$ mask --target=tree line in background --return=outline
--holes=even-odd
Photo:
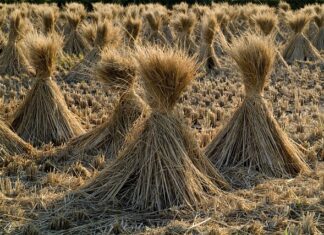
[[[277,6],[280,0],[197,0],[140,0],[85,0],[1,0],[2,3],[12,3],[27,2],[39,4],[42,3],[56,3],[59,5],[63,5],[67,2],[79,2],[84,4],[87,8],[91,8],[91,3],[96,2],[111,3],[115,3],[125,5],[129,4],[152,3],[159,3],[170,7],[175,4],[182,2],[186,2],[189,4],[199,3],[200,4],[211,4],[212,2],[217,3],[221,3],[226,2],[230,4],[244,4],[248,3],[263,4],[267,4],[271,6]],[[293,9],[297,9],[303,7],[304,5],[317,3],[322,4],[324,3],[324,0],[286,0],[286,2],[290,4]]]

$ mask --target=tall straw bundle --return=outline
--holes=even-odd
[[[86,39],[90,46],[92,47],[94,46],[94,42],[96,37],[96,31],[97,25],[89,22],[84,22],[86,23],[81,24],[80,28],[80,32],[82,36]]]
[[[294,144],[293,144],[274,118],[262,96],[264,87],[268,81],[273,65],[276,53],[275,48],[271,40],[267,37],[259,37],[252,35],[247,35],[242,38],[236,39],[229,51],[230,56],[234,59],[243,77],[243,81],[245,89],[245,98],[242,104],[235,112],[230,120],[226,125],[206,148],[206,154],[215,164],[220,169],[224,171],[238,167],[246,167],[248,171],[257,171],[271,177],[279,177],[294,176],[299,173],[308,171],[308,167],[302,158],[302,154]]]
[[[253,17],[253,20],[258,27],[258,28],[265,36],[272,35],[276,29],[276,28],[278,24],[278,20],[277,15],[271,12],[265,12],[261,13],[260,13]]]
[[[321,56],[317,50],[312,44],[305,36],[303,33],[309,22],[310,18],[308,15],[301,13],[297,13],[288,18],[288,23],[290,27],[294,32],[294,34],[286,44],[283,53],[284,58],[288,63],[292,63],[296,60],[321,60]]]
[[[134,61],[128,56],[115,50],[105,49],[102,53],[101,60],[93,69],[97,80],[101,81],[109,90],[117,91],[121,96],[112,116],[108,121],[88,132],[71,140],[67,145],[65,149],[75,155],[79,153],[96,154],[99,152],[103,152],[107,158],[115,158],[122,146],[126,135],[135,122],[142,114],[145,109],[144,103],[135,92],[134,88],[135,74],[135,68]]]
[[[79,29],[80,27],[80,23],[82,19],[81,15],[76,13],[67,13],[66,16],[67,19],[69,24],[69,31],[66,37],[66,40],[63,48],[64,52],[68,53],[69,54],[76,54],[76,55],[88,53],[91,47],[88,41],[84,38]]]
[[[20,12],[14,11],[10,17],[10,26],[9,37],[3,51],[0,56],[0,75],[18,76],[24,73],[30,74],[34,73],[24,53],[25,49],[22,40],[26,32],[26,26],[23,18]]]
[[[176,42],[180,49],[184,50],[190,54],[194,54],[196,51],[197,47],[194,41],[193,36],[193,31],[195,27],[196,22],[196,18],[194,14],[190,14],[178,14],[172,23],[172,25],[176,33]]]
[[[138,39],[142,29],[142,22],[141,18],[134,18],[130,16],[127,16],[124,22],[124,27],[126,43],[129,47],[134,48],[138,41]]]
[[[317,48],[318,51],[324,51],[324,12],[320,15],[316,15],[314,18],[316,24],[319,30],[315,37],[313,41],[313,45]]]
[[[120,44],[121,40],[120,30],[110,22],[106,20],[104,20],[97,25],[96,33],[96,37],[94,42],[94,46],[90,52],[84,57],[82,61],[81,61],[73,67],[65,79],[66,82],[72,82],[87,81],[91,80],[91,76],[90,72],[93,65],[97,63],[100,59],[100,53],[105,47],[109,46],[109,48],[116,48]]]
[[[207,70],[217,69],[221,67],[216,56],[216,54],[214,50],[214,45],[215,35],[220,29],[218,24],[217,23],[216,18],[208,15],[203,20],[201,34],[200,58],[204,65],[204,68]]]
[[[61,38],[55,34],[50,37],[46,37],[41,35],[30,35],[28,42],[29,56],[32,64],[36,71],[37,80],[30,91],[27,96],[14,115],[12,123],[12,127],[17,133],[21,137],[37,146],[51,142],[57,145],[67,142],[67,140],[84,132],[82,128],[73,114],[69,111],[64,99],[64,97],[56,83],[51,79],[55,71],[57,55],[61,46]]]
[[[222,186],[227,185],[222,178],[207,159],[202,155],[196,143],[188,132],[188,128],[184,127],[182,121],[177,118],[173,111],[174,107],[182,92],[196,75],[196,65],[194,61],[183,53],[173,50],[163,50],[154,48],[141,50],[138,55],[139,72],[147,92],[149,103],[152,108],[152,113],[136,126],[129,135],[128,141],[118,157],[101,172],[99,176],[83,188],[79,194],[83,197],[102,208],[112,204],[119,208],[140,212],[147,211],[157,211],[180,205],[193,209],[198,208],[208,201],[212,195],[221,194],[212,180]]]
[[[157,11],[153,11],[155,12],[148,12],[145,16],[146,19],[150,28],[149,34],[148,37],[148,41],[154,44],[165,44],[166,42],[162,32],[162,18],[161,14]]]
[[[15,133],[0,119],[0,149],[2,149],[7,153],[11,155],[17,154],[21,154],[32,153],[35,151],[31,145],[27,143],[23,140]]]

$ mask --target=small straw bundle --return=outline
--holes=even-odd
[[[317,50],[321,52],[324,51],[324,13],[321,13],[321,15],[316,15],[314,18],[316,24],[318,28],[318,31],[313,41],[313,45],[317,48]]]
[[[139,65],[139,72],[147,92],[149,103],[152,108],[152,113],[136,125],[129,136],[124,148],[116,159],[103,170],[99,175],[76,194],[92,203],[92,207],[105,208],[112,204],[118,208],[140,212],[155,212],[177,206],[184,206],[189,209],[197,209],[204,205],[214,195],[220,196],[221,192],[215,184],[226,186],[225,182],[208,160],[202,155],[197,144],[192,138],[187,129],[172,111],[180,95],[187,86],[196,76],[196,65],[194,61],[183,53],[173,50],[165,50],[155,48],[140,50],[137,56]]]
[[[55,35],[48,37],[40,35],[31,35],[28,41],[28,46],[31,62],[36,71],[37,80],[30,91],[27,96],[14,115],[12,123],[12,127],[17,133],[21,137],[36,146],[53,142],[56,146],[66,142],[71,138],[84,132],[74,115],[69,111],[64,99],[64,97],[56,83],[51,79],[55,71],[57,57],[62,40],[59,36]]]
[[[197,46],[194,41],[193,36],[193,31],[195,27],[196,22],[196,18],[194,14],[192,13],[190,14],[179,14],[176,18],[172,23],[172,25],[176,33],[176,42],[178,46],[180,49],[185,51],[191,55],[192,55],[196,52],[197,48]]]
[[[105,20],[97,24],[96,37],[94,42],[94,46],[90,52],[84,57],[82,61],[81,61],[73,67],[69,73],[65,78],[65,82],[72,83],[84,81],[90,81],[92,77],[90,73],[91,71],[91,67],[95,64],[100,60],[100,53],[105,47],[109,46],[109,48],[115,48],[119,45],[121,41],[121,37],[120,33],[119,28],[115,27],[113,24],[106,20]]]
[[[117,92],[122,95],[117,105],[111,118],[106,122],[87,133],[73,139],[67,144],[66,149],[73,153],[73,155],[77,155],[78,153],[97,154],[100,152],[104,153],[107,158],[115,158],[118,152],[121,148],[124,142],[125,137],[134,123],[142,114],[145,109],[145,104],[135,92],[134,88],[135,74],[135,68],[133,60],[124,54],[115,50],[105,49],[102,53],[102,59],[93,69],[97,80],[101,81],[104,85],[106,87]]]
[[[203,20],[201,34],[200,59],[203,63],[204,64],[204,68],[208,71],[215,69],[219,69],[220,65],[216,56],[215,50],[214,49],[214,45],[215,35],[220,29],[218,24],[217,23],[216,18],[208,15]]]
[[[253,20],[258,27],[259,31],[263,33],[264,36],[272,35],[275,33],[278,23],[278,19],[276,15],[274,13],[270,12],[262,12],[253,17]]]
[[[55,25],[57,18],[57,17],[54,12],[51,8],[48,8],[44,13],[42,18],[43,22],[43,32],[45,36],[48,36],[53,34],[56,33],[55,30]]]
[[[247,35],[242,38],[235,39],[232,46],[229,50],[229,53],[236,63],[243,77],[243,81],[245,89],[245,98],[241,106],[237,109],[228,123],[217,135],[213,140],[206,148],[206,154],[218,168],[224,171],[241,167],[245,168],[248,172],[255,171],[270,177],[281,177],[294,176],[301,172],[308,172],[308,167],[302,158],[302,154],[297,148],[289,139],[268,109],[267,105],[262,96],[264,87],[267,82],[272,69],[276,53],[273,43],[268,37],[259,37],[252,35]]]
[[[278,8],[283,11],[286,12],[290,10],[291,9],[290,5],[286,2],[284,1],[280,1],[278,5]]]
[[[13,12],[10,18],[10,26],[9,37],[6,44],[3,49],[3,51],[0,56],[0,75],[19,76],[24,73],[33,74],[33,71],[24,52],[25,49],[22,40],[25,34],[26,30],[26,26],[23,18],[20,12]]]
[[[7,153],[11,155],[20,154],[29,154],[34,152],[35,151],[31,145],[27,143],[23,140],[15,133],[0,119],[0,149],[2,149]],[[1,155],[0,158],[2,157]]]
[[[166,41],[163,35],[162,30],[162,17],[160,13],[156,11],[152,12],[148,12],[145,16],[146,19],[150,28],[149,34],[148,37],[148,41],[153,44],[158,44],[162,45],[166,43]]]
[[[294,34],[290,40],[286,44],[283,53],[284,58],[288,63],[292,63],[296,60],[304,61],[305,60],[321,60],[321,56],[317,50],[312,44],[305,36],[303,33],[309,22],[310,18],[308,15],[301,13],[297,13],[288,18],[288,23],[290,27],[294,32]]]
[[[66,15],[69,25],[69,31],[67,34],[65,43],[63,49],[63,51],[67,53],[68,54],[74,54],[76,55],[85,54],[89,51],[91,47],[88,41],[84,38],[79,29],[80,23],[82,19],[80,14],[70,12],[66,14]]]
[[[131,16],[127,16],[124,22],[124,29],[126,42],[125,42],[130,48],[134,48],[137,45],[139,36],[141,32],[142,28],[142,22],[141,18],[134,18]]]

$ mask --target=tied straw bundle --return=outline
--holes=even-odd
[[[245,98],[242,104],[235,112],[230,120],[206,148],[206,154],[217,167],[223,171],[231,168],[236,169],[242,168],[247,168],[248,172],[255,171],[270,177],[285,177],[294,176],[301,172],[307,172],[309,169],[303,159],[303,155],[300,151],[280,127],[267,107],[266,103],[262,95],[272,69],[276,52],[272,41],[267,37],[248,35],[235,40],[229,51],[230,56],[234,59],[242,76],[245,89]]]
[[[31,35],[28,39],[27,45],[29,52],[31,63],[35,69],[37,78],[32,88],[23,102],[18,108],[13,117],[12,126],[19,136],[37,146],[48,143],[59,145],[64,143],[71,138],[83,133],[83,129],[74,115],[69,111],[64,99],[64,97],[56,83],[52,78],[54,74],[56,66],[56,61],[62,41],[60,37],[55,34],[48,37],[41,35]]]

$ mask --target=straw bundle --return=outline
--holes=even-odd
[[[140,33],[142,29],[142,22],[141,18],[134,18],[130,16],[127,16],[124,22],[124,27],[126,42],[127,45],[132,48],[137,44]]]
[[[51,79],[55,71],[57,57],[62,40],[58,36],[54,35],[47,37],[39,35],[31,35],[28,41],[28,46],[31,62],[36,71],[37,80],[30,91],[27,96],[14,115],[12,123],[12,128],[16,131],[19,136],[37,146],[41,146],[42,144],[51,142],[57,145],[64,143],[70,138],[83,133],[82,128],[73,114],[69,111],[64,99],[64,97],[56,83]]]
[[[145,106],[144,103],[134,91],[135,72],[134,61],[124,54],[118,52],[115,50],[107,49],[102,52],[102,59],[94,68],[94,72],[97,80],[101,81],[105,87],[118,92],[121,96],[112,116],[108,121],[87,133],[73,139],[67,145],[67,149],[75,155],[76,154],[85,152],[88,154],[98,154],[98,152],[103,152],[107,158],[115,158],[118,152],[121,148],[124,142],[125,137],[136,120],[141,116]]]
[[[115,27],[111,22],[105,20],[101,22],[97,25],[96,33],[96,37],[94,42],[94,46],[90,52],[84,57],[82,61],[81,61],[73,67],[65,79],[66,82],[71,82],[88,81],[92,78],[90,72],[92,66],[97,63],[100,59],[100,53],[105,47],[109,46],[109,48],[115,48],[119,45],[121,41],[121,37],[120,33],[119,28]]]
[[[49,8],[47,11],[45,11],[42,18],[43,22],[43,31],[44,35],[48,36],[55,33],[55,23],[57,19],[55,13],[54,15],[54,11]]]
[[[69,31],[67,34],[65,43],[63,48],[64,52],[68,53],[69,54],[73,54],[78,55],[88,53],[91,47],[88,41],[84,38],[79,29],[80,23],[82,19],[80,14],[74,13],[67,13],[66,16],[67,19],[69,24]]]
[[[294,144],[289,139],[268,109],[265,101],[262,96],[263,90],[267,82],[272,69],[276,53],[275,48],[271,40],[267,37],[257,37],[253,35],[247,35],[234,41],[229,53],[236,63],[243,77],[243,81],[245,89],[245,98],[241,106],[237,109],[228,123],[217,135],[210,144],[206,147],[206,154],[214,163],[218,168],[224,171],[238,167],[246,168],[248,172],[256,171],[271,177],[279,177],[294,176],[300,172],[305,172],[309,170],[302,157],[302,154]]]
[[[195,53],[197,48],[193,38],[193,31],[195,27],[196,22],[196,18],[194,14],[190,14],[181,14],[177,15],[177,17],[172,23],[174,29],[176,33],[176,42],[180,49],[184,50],[190,54],[191,55]]]
[[[321,52],[322,51],[324,50],[324,13],[320,14],[322,15],[316,15],[314,19],[317,26],[319,30],[315,37],[313,41],[313,45],[317,48],[317,50]]]
[[[31,145],[27,143],[23,140],[15,133],[1,120],[0,121],[0,149],[3,149],[3,151],[11,155],[18,154],[22,154],[31,153],[35,151]]]
[[[0,54],[2,52],[5,46],[5,38],[1,30],[0,31]]]
[[[278,5],[279,9],[280,9],[285,12],[289,11],[291,9],[290,5],[286,2],[284,1],[280,1]]]
[[[118,157],[102,171],[100,175],[82,189],[79,194],[98,206],[104,208],[112,204],[119,208],[140,212],[147,211],[157,211],[170,208],[170,207],[183,205],[191,209],[199,208],[213,195],[221,193],[212,180],[223,187],[227,184],[201,153],[196,143],[192,138],[187,129],[172,111],[180,95],[187,86],[196,75],[196,63],[184,54],[174,50],[142,49],[137,56],[139,65],[139,72],[147,92],[149,103],[152,108],[152,113],[136,125],[130,134],[125,146]]]
[[[165,44],[166,42],[166,41],[162,33],[162,17],[160,13],[156,11],[152,12],[148,12],[145,16],[145,17],[150,27],[150,29],[148,37],[148,41],[154,44]]]
[[[80,32],[82,36],[86,39],[90,46],[92,47],[94,46],[94,42],[96,37],[96,31],[97,25],[92,23],[86,22],[82,24],[81,24],[80,28]]]
[[[10,17],[10,26],[9,37],[6,44],[3,49],[3,51],[0,56],[0,75],[18,76],[23,73],[32,74],[33,71],[24,53],[25,48],[24,47],[22,40],[26,32],[26,26],[23,18],[19,12],[14,12]]]
[[[298,13],[292,16],[288,20],[289,27],[294,31],[294,35],[290,39],[285,46],[283,53],[283,57],[288,63],[292,63],[296,60],[302,60],[300,61],[309,60],[321,60],[321,56],[317,50],[305,36],[303,33],[309,22],[310,18],[307,14]]]
[[[278,19],[276,15],[274,13],[270,12],[265,12],[267,13],[260,13],[253,17],[253,20],[258,27],[258,28],[265,36],[272,35],[276,29],[276,28],[278,24]]]
[[[206,16],[203,20],[201,34],[200,59],[202,62],[203,60],[204,68],[207,70],[217,69],[221,67],[216,56],[216,54],[214,50],[214,43],[215,35],[220,29],[215,18],[215,17],[210,16]]]

